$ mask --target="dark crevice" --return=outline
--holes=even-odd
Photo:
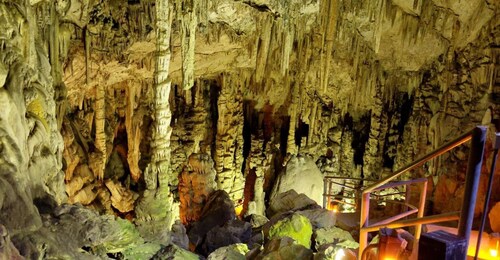
[[[250,153],[251,149],[252,122],[253,122],[252,116],[253,106],[254,106],[253,102],[246,100],[243,103],[243,113],[244,117],[243,128],[243,157],[244,159],[242,165],[242,173],[245,173],[246,169],[247,159]]]
[[[351,145],[354,151],[354,161],[355,165],[363,165],[363,159],[365,151],[365,147],[369,137],[371,122],[371,111],[360,117],[359,122],[354,122],[353,137]]]
[[[390,104],[386,104],[387,109],[386,110],[389,115],[393,115],[389,119],[388,125],[391,126],[391,122],[397,119],[397,123],[392,129],[388,129],[387,133],[385,137],[383,151],[383,167],[391,169],[394,166],[395,152],[390,152],[395,150],[398,142],[403,142],[403,136],[406,124],[407,124],[411,114],[413,108],[414,98],[406,93],[400,93],[396,99],[395,109],[389,109]],[[390,141],[392,136],[397,135],[397,141]]]
[[[290,117],[288,116],[283,116],[282,119],[282,124],[280,128],[280,148],[281,156],[286,156],[287,147],[288,141],[288,135],[290,128]]]
[[[217,82],[212,82],[210,85],[209,91],[210,91],[209,95],[210,105],[210,113],[211,129],[209,135],[211,138],[210,143],[211,157],[215,159],[216,145],[217,125],[219,116],[218,107],[218,103],[220,92],[220,87],[215,83]]]
[[[398,124],[399,141],[402,141],[404,130],[405,125],[406,125],[410,118],[411,113],[413,109],[414,98],[413,96],[409,96],[408,93],[404,93],[402,99],[402,103],[400,107],[399,108],[400,116],[401,114],[400,120]]]
[[[264,4],[258,4],[254,2],[250,1],[243,1],[243,3],[248,5],[253,8],[254,8],[260,12],[268,12],[272,14],[273,14],[274,18],[279,18],[281,15],[277,12],[272,10],[268,5]]]
[[[301,120],[299,120],[299,124],[295,132],[295,143],[300,149],[301,145],[301,142],[303,137],[306,137],[307,139],[309,132],[309,125],[305,123]]]

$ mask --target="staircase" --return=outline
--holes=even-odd
[[[479,126],[446,144],[388,176],[378,181],[339,177],[325,177],[324,184],[324,208],[331,208],[332,203],[347,203],[343,200],[347,197],[352,199],[354,203],[346,202],[354,208],[359,216],[359,251],[358,256],[362,256],[368,242],[368,233],[378,231],[382,228],[393,228],[414,227],[415,244],[413,248],[418,248],[418,244],[422,231],[422,225],[455,220],[459,220],[458,235],[469,241],[474,211],[486,137],[486,127]],[[401,176],[431,160],[471,140],[471,146],[467,171],[465,194],[461,212],[454,212],[429,216],[423,216],[426,202],[427,186],[428,179],[424,178],[401,181],[397,181]],[[401,187],[405,197],[405,202],[391,202],[404,204],[405,211],[389,218],[378,220],[373,223],[369,220],[370,202],[375,201],[379,202],[383,200],[382,191]],[[419,187],[419,200],[418,205],[410,205],[410,188],[413,184]],[[361,182],[367,185],[357,189],[352,183]],[[340,188],[343,193],[339,195],[331,192]],[[416,214],[414,218],[409,217]]]

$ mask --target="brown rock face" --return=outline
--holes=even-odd
[[[204,207],[208,197],[216,188],[215,175],[216,175],[213,161],[207,154],[193,154],[189,156],[188,161],[183,171],[179,176],[179,184],[178,188],[180,201],[180,218],[183,224],[186,225],[200,219],[203,207]]]
[[[489,218],[491,229],[495,232],[500,232],[500,202],[497,202],[493,208],[491,210],[488,216]]]

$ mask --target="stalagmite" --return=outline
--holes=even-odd
[[[202,210],[210,194],[216,190],[215,175],[216,175],[213,161],[207,154],[191,154],[189,157],[185,167],[179,177],[180,216],[182,223],[186,225],[199,220],[201,216]]]
[[[273,154],[271,148],[272,140],[268,142],[264,150],[262,149],[264,140],[259,140],[256,136],[252,136],[252,142],[250,155],[247,159],[247,171],[255,171],[256,177],[255,183],[253,189],[253,197],[250,201],[246,202],[248,205],[245,215],[257,214],[258,215],[265,215],[265,208],[266,210],[265,201],[266,194],[264,191],[265,176],[269,174],[273,160]]]
[[[111,180],[106,180],[105,184],[111,194],[111,202],[113,207],[119,211],[123,213],[129,212],[133,210],[135,201],[138,195],[127,189],[122,185],[119,182]]]
[[[156,0],[156,24],[157,40],[156,44],[157,50],[155,74],[154,95],[154,109],[153,138],[151,142],[152,156],[151,161],[145,170],[144,177],[147,186],[142,198],[136,208],[138,218],[142,221],[151,220],[161,222],[164,228],[169,229],[175,220],[172,212],[173,202],[173,197],[170,191],[170,182],[173,176],[169,176],[170,160],[170,138],[172,130],[170,125],[172,116],[169,101],[171,86],[171,82],[168,77],[171,54],[170,45],[172,14],[169,0]]]
[[[235,202],[243,197],[244,181],[243,175],[241,171],[243,160],[243,104],[242,95],[239,88],[236,83],[224,77],[222,87],[217,106],[219,117],[217,124],[216,147],[214,160],[217,173],[217,183],[218,189],[225,190]]]
[[[137,85],[131,84],[127,84],[126,95],[127,101],[126,105],[125,124],[127,132],[127,143],[128,147],[127,158],[131,176],[134,181],[137,182],[142,174],[139,168],[140,152],[140,147],[142,136],[141,128],[142,122],[142,115],[134,113],[137,104],[136,97],[137,96],[136,92],[139,90]]]

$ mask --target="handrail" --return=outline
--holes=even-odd
[[[411,184],[424,182],[427,181],[427,178],[418,178],[420,179],[415,179],[403,181],[400,181],[392,183],[385,184],[380,186],[373,189],[373,191],[378,191],[384,189],[393,188],[398,186],[407,185]]]
[[[371,226],[363,228],[363,231],[367,232],[371,232],[376,231],[382,228],[392,228],[392,229],[405,227],[412,226],[419,224],[430,224],[434,223],[452,221],[459,220],[460,212],[450,212],[436,215],[428,216],[416,219],[410,219],[398,221],[386,224],[378,225]]]
[[[474,208],[481,169],[487,128],[484,126],[478,126],[473,129],[465,133],[444,145],[404,167],[393,174],[385,178],[365,189],[361,193],[360,221],[359,250],[361,254],[366,247],[368,238],[366,233],[377,230],[381,227],[396,227],[395,222],[389,223],[385,223],[382,225],[369,225],[370,196],[371,192],[393,186],[387,183],[405,173],[422,165],[426,162],[445,153],[458,146],[468,141],[471,141],[471,148],[469,152],[469,160],[467,169],[466,186],[459,224],[459,235],[463,237],[468,241],[472,224]],[[419,209],[417,213],[417,218],[408,220],[402,223],[412,223],[415,227],[415,242],[420,239],[422,225],[424,220],[436,220],[440,218],[434,218],[424,217],[424,211],[426,199],[427,181],[420,187],[420,194]],[[406,185],[413,184],[408,182]]]
[[[369,187],[363,190],[363,194],[370,192],[394,179],[398,177],[404,173],[420,166],[426,162],[445,153],[454,148],[472,139],[472,130],[465,133],[457,138],[442,146],[430,153],[413,162],[408,165],[397,171],[393,174],[381,180]]]

